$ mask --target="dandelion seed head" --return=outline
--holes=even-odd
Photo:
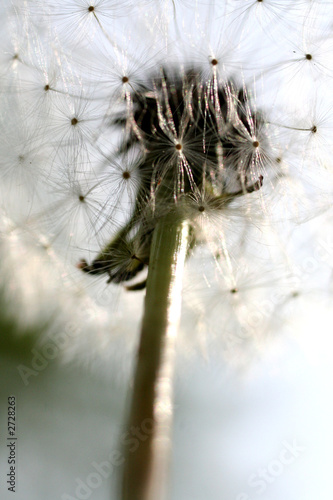
[[[192,68],[183,71],[161,67],[159,74],[152,75],[140,91],[131,92],[131,113],[126,109],[125,113],[114,120],[114,125],[126,131],[120,151],[127,154],[133,149],[139,147],[143,151],[136,159],[139,171],[146,172],[139,185],[140,207],[146,224],[147,211],[144,206],[151,206],[153,218],[147,225],[147,235],[143,231],[138,208],[134,207],[134,216],[122,230],[122,238],[136,228],[139,238],[145,239],[145,245],[149,249],[155,222],[162,214],[180,209],[190,217],[191,210],[186,208],[187,201],[185,195],[189,193],[193,194],[192,201],[206,198],[206,190],[209,195],[209,212],[222,209],[235,198],[259,190],[262,185],[263,175],[259,172],[262,166],[251,152],[244,152],[251,147],[259,148],[259,141],[254,140],[264,122],[264,117],[252,109],[245,89],[238,89],[234,83],[227,81],[218,85],[212,95],[211,91],[214,81],[203,79],[200,70]],[[120,274],[111,271],[110,247],[114,253],[122,243],[122,239],[116,240],[107,246],[92,264],[84,269],[89,272],[110,274],[109,281],[121,282]],[[197,214],[205,212],[205,204],[199,203],[193,207]],[[220,178],[220,167],[219,154],[224,158],[224,178]],[[129,279],[125,272],[125,280]]]
[[[255,319],[248,326],[245,311],[236,310],[238,302],[248,303],[247,312],[256,308],[256,291],[249,292],[249,283],[239,277],[240,269],[249,262],[264,262],[261,251],[273,266],[275,262],[267,250],[276,244],[285,255],[287,226],[315,216],[329,206],[332,171],[332,107],[330,98],[332,39],[324,4],[320,2],[254,1],[208,2],[152,2],[71,0],[66,5],[45,0],[36,2],[6,2],[0,7],[3,32],[0,55],[1,120],[0,171],[5,207],[23,224],[38,235],[47,234],[48,258],[55,251],[64,260],[63,274],[82,282],[88,295],[101,288],[122,294],[125,287],[129,290],[144,288],[140,275],[147,271],[153,231],[158,219],[171,211],[189,219],[193,238],[188,258],[189,266],[196,253],[207,247],[206,260],[211,266],[211,272],[206,272],[207,287],[214,288],[216,280],[223,282],[216,295],[216,311],[225,300],[233,310],[229,323],[255,335]],[[252,272],[248,280],[258,284],[258,273]],[[289,262],[286,256],[284,273],[289,273]]]

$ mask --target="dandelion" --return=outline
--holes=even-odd
[[[328,90],[331,83],[332,39],[321,2],[229,1],[219,5],[214,2],[196,2],[194,7],[185,2],[116,2],[112,0],[57,2],[24,0],[20,2],[5,2],[1,9],[7,48],[1,54],[1,132],[3,136],[0,169],[4,209],[3,230],[5,245],[25,227],[39,253],[43,247],[52,266],[63,268],[52,280],[72,286],[78,295],[84,295],[103,324],[102,338],[111,321],[101,290],[117,289],[119,294],[146,296],[129,413],[128,430],[149,422],[149,431],[136,452],[126,452],[121,495],[122,500],[165,498],[167,490],[167,473],[173,405],[172,385],[182,300],[184,295],[184,315],[196,330],[202,328],[197,340],[206,351],[219,344],[224,346],[225,355],[236,364],[267,336],[273,320],[280,325],[288,304],[300,295],[302,275],[295,267],[293,249],[286,251],[296,221],[307,220],[323,211],[322,195],[329,197],[331,187],[332,107]],[[190,268],[190,275],[182,295],[183,277]],[[279,297],[268,297],[272,288],[280,290]],[[193,266],[201,270],[193,279]]]

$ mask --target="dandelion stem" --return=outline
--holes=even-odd
[[[181,295],[184,264],[189,243],[189,223],[175,215],[169,214],[160,218],[155,228],[151,249],[145,306],[138,352],[128,429],[131,436],[135,435],[139,437],[139,444],[134,452],[128,449],[123,471],[122,500],[163,500],[166,494],[167,474],[171,441],[170,437],[172,420],[172,393],[175,352],[175,344],[181,308]]]

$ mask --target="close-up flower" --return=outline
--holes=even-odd
[[[332,367],[329,359],[333,260],[332,217],[333,169],[333,2],[295,0],[125,0],[3,0],[0,9],[0,197],[0,282],[3,396],[2,426],[10,445],[2,447],[4,494],[37,499],[185,500],[190,499],[250,500],[261,496],[268,499],[329,498],[328,454],[333,437],[329,425]]]

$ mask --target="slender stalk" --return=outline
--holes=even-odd
[[[171,440],[170,438],[172,419],[172,393],[175,347],[175,343],[181,308],[181,297],[183,270],[189,239],[189,226],[187,222],[169,214],[158,221],[154,233],[151,250],[144,312],[137,360],[129,419],[129,433],[139,437],[141,443],[134,451],[128,450],[123,470],[122,500],[163,500],[166,495],[168,465]]]

